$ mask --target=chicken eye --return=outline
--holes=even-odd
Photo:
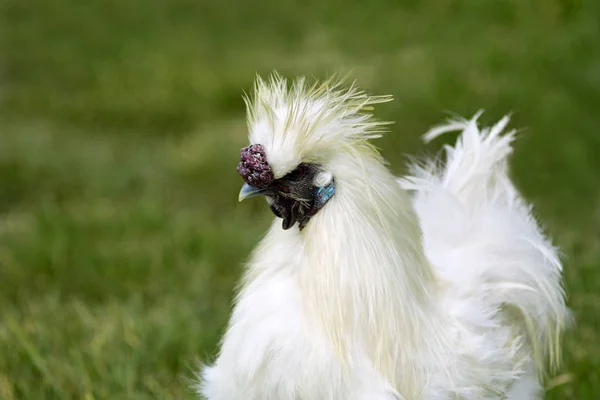
[[[291,180],[298,180],[304,176],[305,174],[305,167],[303,166],[298,166],[297,168],[288,174],[288,179]]]

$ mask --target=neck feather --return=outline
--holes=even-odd
[[[350,356],[349,344],[361,343],[365,346],[361,349],[391,382],[396,382],[400,374],[411,375],[410,371],[395,371],[398,365],[410,365],[416,372],[418,357],[411,349],[422,348],[423,334],[432,328],[423,326],[434,323],[433,300],[436,290],[434,274],[424,254],[421,229],[408,194],[401,189],[393,176],[374,155],[367,152],[358,157],[354,154],[342,154],[332,162],[332,170],[336,179],[336,193],[330,201],[311,221],[303,232],[305,251],[305,257],[300,274],[303,298],[315,321],[328,335],[342,359]]]

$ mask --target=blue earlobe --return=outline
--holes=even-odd
[[[335,187],[333,179],[327,186],[317,187],[315,195],[315,207],[320,208],[333,196],[335,192]]]

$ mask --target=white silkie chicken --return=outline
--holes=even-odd
[[[308,86],[302,78],[289,85],[276,74],[267,82],[257,79],[254,98],[247,102],[250,146],[243,149],[238,171],[246,181],[239,199],[262,194],[277,217],[251,257],[215,364],[201,370],[199,393],[209,400],[537,399],[543,396],[541,381],[548,364],[555,367],[559,360],[559,342],[567,314],[561,282],[561,264],[551,243],[546,239],[507,174],[507,162],[515,132],[503,133],[508,117],[488,129],[478,129],[476,120],[453,120],[426,133],[425,141],[449,131],[463,131],[455,146],[446,148],[445,163],[432,161],[413,166],[411,176],[395,179],[369,140],[380,136],[383,124],[364,111],[390,97],[372,97],[352,86],[345,89],[335,80]]]

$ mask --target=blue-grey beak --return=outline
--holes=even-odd
[[[242,186],[242,187],[240,191],[238,199],[240,202],[246,199],[263,193],[265,189],[261,189],[250,185],[246,183]]]

